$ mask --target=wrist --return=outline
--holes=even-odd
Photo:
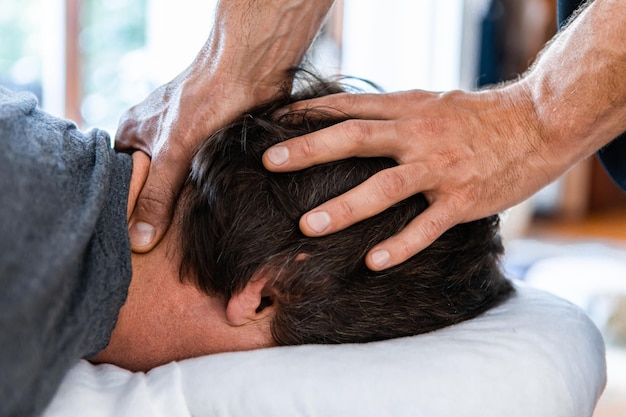
[[[547,182],[552,182],[570,167],[582,158],[575,149],[567,145],[567,135],[562,134],[564,126],[555,118],[550,116],[549,101],[550,95],[537,94],[537,89],[531,79],[523,78],[509,86],[505,93],[509,94],[512,101],[511,105],[515,107],[513,123],[523,128],[522,136],[527,143],[530,159],[534,161],[533,166],[544,171],[547,177]]]
[[[192,64],[172,82],[186,96],[196,96],[212,103],[216,113],[223,113],[233,114],[233,117],[250,108],[264,102],[269,101],[285,91],[290,91],[292,79],[291,67],[282,67],[278,66],[270,68],[261,63],[242,63],[241,59],[246,56],[245,48],[228,47],[228,52],[223,51],[226,47],[212,37],[198,54]]]
[[[543,51],[531,69],[522,80],[530,93],[538,118],[546,135],[558,147],[562,157],[568,159],[570,165],[592,154],[626,130],[626,89],[622,79],[626,66],[626,32],[622,23],[626,14],[622,1],[609,0],[596,2],[588,2],[586,7]]]
[[[533,179],[532,183],[523,183],[524,193],[529,195],[558,178],[571,165],[564,156],[559,142],[561,138],[553,134],[551,125],[546,124],[545,118],[539,117],[539,112],[531,90],[526,82],[518,81],[490,90],[478,92],[481,105],[481,111],[484,115],[478,127],[485,132],[493,132],[490,146],[499,149],[496,153],[499,159],[498,164],[502,166],[516,167],[505,172],[514,173],[520,178],[528,177]],[[517,181],[509,179],[512,184]]]
[[[234,93],[248,104],[245,108],[267,101],[286,91],[290,91],[293,68],[299,66],[305,53],[318,31],[321,24],[332,4],[333,0],[272,0],[259,3],[253,2],[219,1],[215,20],[209,38],[188,70],[188,77],[206,81],[198,84],[210,84],[213,88],[228,89],[228,94],[224,94],[224,98],[229,99],[229,94]]]

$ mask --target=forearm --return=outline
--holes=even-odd
[[[217,7],[215,21],[211,34],[205,45],[188,71],[194,77],[202,79],[210,78],[231,86],[240,86],[245,89],[246,100],[253,104],[270,99],[283,87],[288,86],[291,79],[289,70],[300,64],[305,53],[318,31],[334,0],[221,0]],[[214,88],[217,82],[211,82]]]
[[[531,69],[518,85],[528,92],[536,112],[537,122],[545,147],[545,158],[557,164],[570,166],[593,153],[626,130],[626,31],[626,0],[595,0],[559,35],[548,46]]]

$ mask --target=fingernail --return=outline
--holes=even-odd
[[[314,231],[318,233],[322,233],[327,229],[330,224],[330,216],[326,212],[322,211],[317,211],[319,212],[314,212],[310,214],[306,217],[306,222],[309,227]]]
[[[147,246],[151,243],[154,238],[156,232],[154,227],[149,224],[142,222],[137,222],[132,224],[129,230],[130,241],[133,246],[139,247],[143,247]]]
[[[371,254],[371,260],[372,262],[376,267],[381,268],[385,267],[388,263],[390,259],[390,255],[388,251],[384,250],[379,250]]]
[[[282,165],[288,161],[289,155],[289,150],[284,146],[279,145],[272,147],[268,150],[268,158],[274,165],[278,166]]]

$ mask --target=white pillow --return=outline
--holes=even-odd
[[[97,416],[107,417],[168,416],[296,417],[303,416],[343,416],[508,417],[590,417],[606,382],[605,345],[596,327],[578,307],[557,297],[517,283],[517,294],[504,304],[473,320],[424,335],[367,344],[282,347],[246,352],[219,354],[164,365],[147,373],[134,373],[109,365],[94,366],[83,360],[70,371],[44,415],[48,417]]]

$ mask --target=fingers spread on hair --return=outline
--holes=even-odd
[[[407,260],[430,245],[445,232],[457,223],[456,219],[453,212],[447,209],[445,203],[436,202],[428,208],[412,221],[400,232],[371,249],[366,257],[366,265],[372,270],[376,271],[386,269],[399,264]]]
[[[396,118],[398,105],[397,101],[401,94],[399,93],[383,94],[366,94],[340,93],[294,103],[280,110],[276,113],[275,117],[281,117],[291,112],[317,108],[324,110],[325,112],[336,113],[336,117],[344,117],[374,120],[383,120]],[[315,113],[311,113],[312,117],[315,117]]]
[[[415,166],[398,166],[380,171],[358,186],[316,208],[302,216],[300,223],[300,227],[303,233],[308,236],[317,236],[329,234],[345,228],[353,224],[380,213],[395,204],[407,198],[420,192],[422,186],[430,181],[430,176],[425,173],[417,173]]]
[[[268,149],[263,156],[263,163],[268,170],[279,172],[284,172],[302,169],[318,164],[354,157],[388,157],[394,159],[404,149],[407,138],[394,136],[396,122],[351,119],[312,133],[285,141]]]

